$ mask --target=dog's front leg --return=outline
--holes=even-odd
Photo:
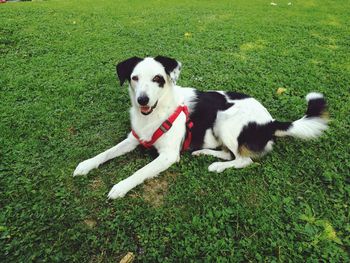
[[[134,136],[130,133],[128,137],[124,140],[115,146],[103,152],[92,158],[86,160],[80,163],[79,164],[76,168],[73,174],[73,176],[80,175],[84,175],[88,174],[91,170],[96,168],[103,163],[109,160],[122,155],[135,149],[139,143],[138,142]]]
[[[113,186],[108,195],[108,198],[113,199],[124,197],[126,193],[138,185],[144,182],[145,180],[156,176],[163,171],[169,168],[171,165],[179,160],[179,152],[173,151],[161,152],[158,157],[150,163],[134,173],[133,175],[123,180],[117,184]]]

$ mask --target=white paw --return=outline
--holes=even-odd
[[[205,152],[202,150],[196,150],[198,151],[193,151],[192,154],[193,156],[197,156],[204,155]]]
[[[193,151],[191,155],[194,156],[199,156],[201,153],[201,151],[199,150],[195,151]]]
[[[108,198],[111,199],[115,199],[124,197],[128,191],[132,189],[128,183],[124,180],[120,182],[119,183],[114,185],[108,194]]]
[[[81,175],[85,175],[87,174],[93,169],[98,167],[95,162],[95,161],[91,160],[93,159],[88,159],[78,164],[78,165],[73,173],[73,176]]]
[[[224,164],[226,163],[219,162],[215,162],[211,164],[208,168],[209,171],[211,172],[215,172],[220,173],[226,169],[228,167]]]

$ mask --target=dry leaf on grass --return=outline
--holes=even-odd
[[[133,253],[132,252],[128,252],[120,261],[120,263],[129,263],[133,262],[135,257]]]
[[[279,96],[280,95],[287,91],[287,89],[282,87],[281,87],[277,89],[276,92]]]

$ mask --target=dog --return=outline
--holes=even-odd
[[[157,158],[127,178],[114,185],[107,197],[113,199],[124,197],[129,191],[146,180],[154,177],[167,169],[173,164],[179,161],[181,152],[188,150],[195,156],[200,155],[209,155],[225,160],[213,163],[208,167],[209,171],[219,173],[229,168],[243,168],[253,163],[252,158],[262,156],[271,150],[276,137],[290,136],[303,139],[312,139],[321,135],[328,127],[328,115],[326,109],[326,100],[322,94],[314,92],[307,94],[306,99],[308,103],[307,111],[303,117],[293,122],[284,122],[273,119],[265,107],[255,99],[247,95],[241,93],[221,91],[200,91],[193,88],[186,88],[176,85],[181,69],[181,63],[172,58],[162,56],[141,58],[133,57],[119,63],[116,68],[121,87],[128,80],[129,93],[131,101],[130,117],[132,130],[126,139],[110,149],[80,163],[76,168],[73,175],[85,175],[90,171],[109,160],[127,153],[133,150],[139,145],[146,147],[154,147],[159,154]]]

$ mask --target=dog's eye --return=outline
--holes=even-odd
[[[140,79],[136,76],[134,76],[133,75],[132,80],[137,81]]]
[[[161,80],[164,80],[162,76],[156,75],[152,80],[152,81],[160,83],[161,82],[163,81]]]
[[[164,87],[165,81],[165,80],[161,75],[157,75],[151,80],[154,82],[158,83],[159,87]]]
[[[164,78],[162,76],[158,75],[157,75],[151,80],[158,83],[160,83],[164,82]]]

